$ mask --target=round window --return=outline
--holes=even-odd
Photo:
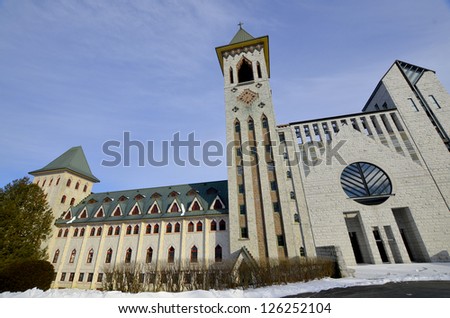
[[[358,162],[348,165],[342,172],[340,180],[342,188],[349,198],[354,199],[356,202],[367,205],[375,205],[383,203],[389,198],[392,193],[392,185],[390,180],[386,173],[378,167],[372,164],[364,162]]]

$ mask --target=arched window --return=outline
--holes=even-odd
[[[168,251],[168,263],[174,263],[175,255],[175,251],[174,247],[171,246]]]
[[[217,224],[215,220],[214,219],[211,223],[210,228],[211,231],[216,231],[217,229]]]
[[[193,232],[194,230],[194,223],[192,222],[191,221],[188,225],[188,232]]]
[[[239,63],[238,64],[238,83],[240,83],[254,80],[252,64],[249,60],[244,57],[243,57]]]
[[[264,128],[268,128],[268,122],[266,117],[264,116],[262,119],[262,127]]]
[[[70,256],[69,261],[69,263],[74,263],[76,255],[76,249],[73,249]]]
[[[234,68],[230,67],[229,72],[230,83],[233,84],[234,82],[233,69]]]
[[[146,263],[151,263],[152,261],[153,254],[153,250],[150,246],[147,250],[146,255]]]
[[[87,263],[92,263],[93,258],[94,254],[94,250],[92,249],[90,249],[88,253],[87,259]]]
[[[197,232],[201,232],[203,228],[203,225],[201,221],[199,221],[198,223],[197,221],[196,230]]]
[[[181,229],[181,226],[179,222],[178,221],[175,225],[174,231],[175,233],[179,233]]]
[[[102,228],[100,226],[97,231],[97,236],[101,236],[102,232]]]
[[[69,232],[69,229],[65,229],[64,233],[64,237],[67,237]]]
[[[222,247],[219,245],[218,244],[215,248],[215,262],[222,262]]]
[[[87,185],[84,185],[83,190],[83,192],[86,192],[87,190]]]
[[[169,222],[166,226],[166,233],[171,233],[172,231],[172,224],[170,223]]]
[[[69,187],[70,187],[71,183],[71,179],[68,179],[66,183],[66,186]]]
[[[55,251],[52,263],[57,263],[59,257],[60,251],[59,249]]]
[[[135,225],[134,229],[133,230],[133,234],[139,234],[139,225]]]
[[[159,226],[157,223],[154,227],[154,234],[160,233],[159,232]]]
[[[36,183],[36,185],[40,186],[39,185],[39,183],[40,181],[39,179]]]
[[[113,251],[111,248],[107,250],[106,256],[105,263],[111,263],[111,262]]]
[[[130,235],[132,231],[132,226],[130,225],[128,225],[126,231],[126,235]]]
[[[49,183],[49,186],[51,186],[53,181],[53,179],[51,179]]]
[[[78,181],[75,186],[75,189],[78,190],[80,185],[80,184]]]
[[[130,263],[131,261],[132,253],[132,249],[130,248],[128,248],[126,252],[125,259],[125,263]]]
[[[64,204],[66,200],[66,195],[63,195],[61,199],[61,203]]]
[[[58,185],[60,181],[60,180],[59,176],[56,182],[56,185]]]
[[[261,66],[259,62],[256,63],[257,68],[257,72],[258,78],[262,78]]]
[[[45,186],[46,180],[44,180],[42,186],[43,188]]]
[[[196,246],[195,245],[191,248],[190,261],[193,263],[197,263],[198,261],[198,250]]]
[[[108,229],[107,235],[110,236],[113,234],[113,230],[114,230],[112,226],[111,225]]]
[[[146,227],[146,234],[151,234],[151,230],[152,228],[150,224],[149,223]]]
[[[90,236],[94,236],[95,234],[95,227],[93,227],[90,232]]]
[[[223,220],[222,219],[219,223],[219,230],[222,231],[226,230],[226,222]]]
[[[82,228],[80,231],[80,237],[83,237],[85,233],[85,228]]]
[[[74,232],[73,236],[76,237],[78,236],[79,229],[77,227],[74,231]]]
[[[63,231],[61,228],[58,232],[58,235],[56,236],[61,237],[62,235]]]
[[[251,131],[255,130],[254,129],[254,123],[252,119],[249,119],[248,124],[248,129]]]
[[[75,198],[72,198],[70,202],[70,205],[73,206],[75,202]]]
[[[235,126],[235,133],[240,133],[240,122],[237,120],[236,119]]]
[[[115,230],[114,235],[119,235],[120,233],[120,226],[116,226]]]

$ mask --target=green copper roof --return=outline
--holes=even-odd
[[[254,39],[254,37],[252,36],[241,27],[240,28],[233,38],[229,44],[233,44],[242,42]]]
[[[81,146],[70,148],[70,149],[44,167],[40,169],[34,171],[28,172],[32,175],[34,175],[46,172],[58,170],[66,170],[77,174],[90,180],[94,182],[100,182],[92,173],[89,166],[83,150]]]
[[[218,181],[147,188],[107,192],[97,193],[93,193],[86,197],[77,205],[70,208],[70,218],[66,214],[56,221],[56,224],[80,224],[145,220],[157,220],[163,218],[176,219],[186,217],[195,217],[214,216],[228,214],[228,185],[226,180]],[[193,204],[194,200],[201,206],[201,210],[189,211],[189,207]],[[168,212],[175,200],[180,209],[178,212]],[[150,213],[155,203],[159,209],[159,213]],[[135,214],[132,213],[137,205],[139,213]],[[120,207],[120,216],[113,213]],[[216,207],[214,203],[219,199],[223,206],[219,203]],[[103,212],[102,217],[97,214],[101,208]]]

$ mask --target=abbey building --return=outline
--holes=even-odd
[[[221,181],[99,193],[91,193],[93,185],[99,181],[92,173],[81,147],[73,147],[41,169],[30,172],[45,192],[56,218],[53,237],[49,241],[49,258],[57,273],[53,287],[101,288],[105,270],[119,264],[138,263],[168,266],[218,265],[245,257],[264,262],[303,257],[334,256],[345,265],[450,261],[450,97],[439,81],[434,71],[401,61],[395,61],[380,81],[360,113],[280,124],[276,122],[270,84],[269,38],[265,36],[254,38],[241,27],[229,44],[215,48],[224,80],[227,143],[234,145],[234,151],[229,155],[228,180]]]

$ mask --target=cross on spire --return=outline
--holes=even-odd
[[[238,25],[240,28],[241,29],[242,29],[242,25],[245,24],[243,22],[239,22]]]

